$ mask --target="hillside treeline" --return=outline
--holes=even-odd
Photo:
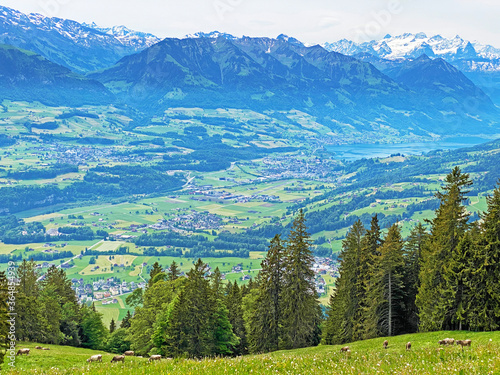
[[[131,319],[127,338],[131,344],[131,349],[140,354],[154,353],[172,357],[191,357],[198,358],[207,356],[236,355],[263,352],[272,350],[297,348],[318,345],[320,338],[321,311],[315,288],[312,267],[314,261],[302,211],[295,220],[287,241],[282,241],[279,235],[271,241],[268,253],[256,280],[240,288],[236,282],[224,284],[217,268],[209,277],[207,265],[199,260],[185,278],[180,276],[175,262],[165,271],[156,263],[151,271],[149,285],[144,294],[129,298],[127,302],[140,304]]]
[[[372,220],[370,228],[366,230],[359,221],[354,224],[343,243],[340,259],[340,276],[336,283],[336,289],[330,300],[327,320],[324,327],[323,340],[325,344],[339,344],[362,339],[413,332],[458,329],[491,331],[500,328],[500,292],[498,281],[500,273],[500,185],[487,200],[488,208],[480,222],[469,222],[470,215],[465,208],[466,196],[473,183],[469,177],[457,167],[446,177],[443,191],[436,194],[440,202],[428,232],[420,225],[416,226],[407,240],[403,241],[398,224],[391,226],[383,239],[376,215]]]
[[[118,328],[112,319],[109,329],[102,324],[102,315],[91,305],[79,304],[64,270],[52,266],[42,279],[34,261],[25,260],[15,268],[15,276],[19,281],[16,291],[16,337],[20,340],[51,344],[59,344],[83,347],[121,353],[130,349],[141,355],[157,353],[168,356],[199,358],[209,356],[237,355],[318,345],[321,335],[321,311],[315,290],[312,253],[303,215],[301,211],[295,220],[287,240],[283,242],[278,234],[270,243],[268,253],[256,280],[240,288],[236,282],[225,284],[218,268],[211,273],[208,265],[199,260],[185,277],[181,277],[175,261],[164,271],[156,262],[150,272],[150,278],[145,291],[137,289],[126,298],[127,304],[135,307],[134,315],[127,314]],[[6,317],[6,311],[0,303],[0,315]],[[0,295],[2,291],[2,280],[0,275]]]

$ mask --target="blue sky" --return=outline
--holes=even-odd
[[[465,39],[475,40],[500,47],[500,28],[498,24],[500,5],[499,0],[359,0],[353,1],[325,0],[189,0],[134,0],[0,0],[0,4],[28,13],[33,12],[56,17],[73,19],[82,22],[95,22],[101,26],[125,25],[133,29],[150,32],[161,37],[179,37],[199,31],[225,31],[236,35],[265,36],[275,37],[282,32],[308,43],[332,42],[344,38],[360,41],[376,39],[388,34],[396,35],[406,32],[424,32],[429,35],[440,34],[447,37],[453,37],[458,34]]]

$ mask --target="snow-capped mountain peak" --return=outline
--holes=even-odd
[[[223,33],[218,31],[214,31],[207,33],[203,32],[199,32],[192,34],[188,34],[183,38],[206,38],[213,39],[222,38],[230,40],[234,40],[238,39],[237,37],[227,33]]]
[[[424,33],[411,34],[411,32],[396,36],[386,35],[383,39],[362,43],[357,43],[344,39],[338,41],[333,43],[325,43],[322,45],[325,49],[347,55],[370,54],[376,57],[388,60],[411,59],[415,59],[424,54],[432,58],[441,58],[465,71],[500,71],[500,49],[490,45],[486,45],[473,41],[469,41],[465,40],[458,35],[452,38],[446,38],[440,35],[429,36]]]
[[[358,44],[344,39],[334,43],[328,43],[322,44],[326,49],[344,54],[369,53],[374,50],[377,56],[385,59],[412,58],[419,57],[415,55],[421,51],[427,50],[429,56],[441,57],[450,61],[459,59],[479,57],[500,59],[500,49],[490,46],[468,41],[457,35],[453,38],[445,38],[440,35],[430,37],[423,33],[411,34],[411,32],[396,36],[387,35],[382,39]]]

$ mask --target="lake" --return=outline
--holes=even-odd
[[[364,158],[378,158],[387,157],[392,154],[417,155],[440,149],[457,149],[471,146],[491,141],[491,139],[476,137],[455,137],[436,142],[422,142],[408,143],[386,144],[358,144],[334,146],[326,146],[327,150],[334,153],[335,159],[344,159],[349,161],[358,160]]]

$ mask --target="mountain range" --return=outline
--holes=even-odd
[[[161,40],[149,34],[138,33],[123,27],[117,27],[110,29],[99,28],[95,25],[82,24],[75,21],[56,18],[51,18],[38,14],[31,14],[27,15],[10,8],[0,6],[0,44],[6,44],[34,52],[58,64],[66,67],[78,73],[84,73],[97,70],[111,66],[123,57],[139,51]]]
[[[481,70],[482,71],[500,71],[500,49],[491,46],[465,40],[458,35],[452,39],[445,38],[440,35],[429,37],[424,33],[411,34],[410,32],[397,36],[388,35],[380,40],[374,40],[369,42],[359,43],[344,39],[331,43],[324,43],[323,47],[328,50],[348,55],[356,55],[362,53],[368,53],[380,58],[391,60],[419,58],[423,53],[432,58],[441,58],[451,63],[461,62],[462,66],[471,71]],[[468,65],[464,63],[469,61],[477,63]]]
[[[498,133],[498,110],[484,90],[473,82],[456,67],[458,63],[478,52],[470,42],[434,43],[423,34],[401,38],[387,37],[382,44],[372,43],[362,47],[345,41],[336,45],[305,45],[293,37],[281,35],[276,38],[235,37],[224,33],[199,33],[181,38],[167,38],[161,41],[153,35],[130,30],[125,27],[106,28],[34,14],[26,15],[8,8],[0,7],[0,42],[6,45],[0,56],[0,81],[6,85],[2,93],[3,98],[29,100],[53,98],[58,103],[90,97],[98,98],[99,102],[131,105],[147,114],[158,114],[171,107],[232,108],[246,108],[261,112],[273,112],[299,110],[311,115],[334,132],[356,131],[369,132],[391,129],[402,134],[431,135],[493,133]],[[495,49],[485,47],[482,51],[494,57]],[[74,87],[75,99],[65,88]],[[336,52],[342,44],[345,48]],[[33,76],[37,79],[23,79]]]

